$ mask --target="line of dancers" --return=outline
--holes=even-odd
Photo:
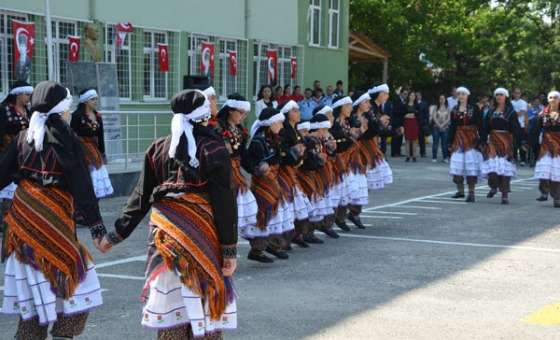
[[[368,204],[368,191],[380,189],[393,182],[392,172],[378,146],[379,138],[392,134],[391,120],[381,109],[389,96],[389,88],[385,83],[350,97],[336,97],[332,105],[315,108],[311,121],[301,121],[298,104],[291,100],[279,108],[265,107],[249,131],[242,124],[251,108],[250,102],[238,94],[231,94],[221,109],[217,109],[214,88],[183,90],[171,99],[172,118],[170,135],[155,140],[146,152],[139,180],[111,231],[107,231],[99,210],[99,199],[113,192],[105,166],[102,118],[96,110],[97,91],[88,88],[79,95],[79,107],[70,118],[69,110],[73,99],[69,90],[57,83],[45,81],[32,88],[28,83],[16,83],[3,103],[0,115],[0,185],[2,189],[4,230],[2,258],[5,262],[3,312],[20,316],[15,339],[47,339],[50,324],[53,339],[70,339],[84,332],[89,311],[102,305],[101,289],[91,254],[77,236],[76,222],[89,227],[95,247],[104,252],[125,241],[149,212],[149,231],[145,285],[141,294],[143,302],[141,325],[158,330],[158,339],[222,338],[222,330],[237,328],[237,308],[232,276],[236,269],[238,234],[250,242],[249,260],[266,263],[288,259],[292,243],[304,248],[324,242],[313,233],[320,231],[332,238],[339,238],[333,226],[349,232],[348,220],[360,229],[365,227],[360,218],[362,207]],[[488,178],[491,198],[501,191],[503,204],[509,203],[509,181],[516,174],[512,150],[519,124],[509,102],[507,90],[500,88],[495,91],[497,105],[485,118],[468,103],[469,89],[460,87],[458,105],[452,110],[452,152],[450,172],[458,188],[454,197],[474,202],[475,185],[479,176]],[[549,106],[540,114],[537,130],[532,133],[532,143],[541,143],[541,153],[534,173],[541,181],[541,202],[551,195],[556,207],[560,207],[560,92],[549,93]]]

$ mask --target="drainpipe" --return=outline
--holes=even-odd
[[[47,45],[47,51],[48,73],[48,79],[52,81],[54,80],[54,68],[53,57],[52,34],[52,28],[50,10],[50,0],[45,0],[45,19],[46,23]]]
[[[249,18],[250,14],[249,5],[249,0],[244,0],[245,16],[245,39],[249,39]]]

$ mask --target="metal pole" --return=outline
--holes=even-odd
[[[46,23],[47,43],[47,51],[48,73],[48,80],[54,80],[54,71],[53,56],[52,33],[52,28],[50,12],[50,0],[45,0],[45,19]]]

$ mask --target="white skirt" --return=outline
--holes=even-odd
[[[249,189],[245,192],[238,191],[237,200],[236,199],[238,210],[238,226],[240,229],[252,226],[255,226],[257,222],[257,218],[258,206],[255,198],[253,194]]]
[[[283,222],[284,208],[282,204],[280,204],[277,213],[271,217],[265,229],[261,229],[255,225],[247,226],[240,228],[240,232],[242,237],[246,239],[264,238],[268,237],[272,235],[281,235],[283,232]]]
[[[500,176],[512,177],[516,177],[517,171],[515,164],[509,161],[504,157],[495,157],[484,161],[481,165],[482,178],[487,178],[490,173],[495,173]]]
[[[90,264],[85,280],[78,285],[74,295],[66,300],[55,296],[51,290],[51,286],[42,273],[31,266],[19,262],[13,253],[7,260],[5,269],[4,284],[4,297],[2,307],[2,313],[19,315],[24,320],[28,320],[38,315],[40,324],[48,324],[57,320],[57,314],[69,315],[83,313],[102,305],[101,289],[94,266]]]
[[[91,176],[96,197],[99,198],[103,198],[112,195],[114,191],[110,179],[107,169],[105,165],[104,165],[98,169],[94,169],[90,171]]]
[[[148,298],[143,308],[142,325],[150,328],[159,329],[163,329],[175,327],[180,325],[191,324],[193,333],[196,338],[214,332],[227,329],[233,329],[237,328],[237,313],[235,300],[227,306],[225,311],[220,320],[211,320],[209,314],[207,302],[203,304],[202,299],[180,282],[179,276],[173,272],[169,271],[165,271],[157,276],[157,278],[150,283],[149,294]]]
[[[342,194],[342,189],[343,183],[341,182],[337,184],[336,184],[331,188],[329,188],[328,197],[330,202],[330,206],[333,210],[338,208],[341,204]]]
[[[299,221],[307,219],[309,216],[309,211],[312,207],[310,201],[303,191],[296,187],[294,191],[294,203],[293,201],[295,220]]]
[[[17,188],[17,185],[13,182],[1,190],[0,191],[0,199],[7,199],[12,200],[15,192]]]
[[[535,178],[543,180],[548,180],[556,182],[560,182],[560,156],[552,157],[549,152],[536,163],[534,172],[535,174]]]
[[[369,169],[366,174],[367,177],[368,187],[371,190],[378,190],[384,188],[385,186],[393,183],[393,175],[392,170],[387,162],[383,159],[376,164],[375,168]]]
[[[294,206],[293,202],[288,202],[282,201],[281,206],[283,211],[282,218],[282,233],[288,232],[289,231],[294,230],[295,226],[294,223],[295,217]]]
[[[317,199],[319,200],[312,200],[311,203],[311,209],[309,213],[309,221],[312,222],[319,222],[323,220],[325,216],[326,202],[326,200],[322,198]]]
[[[368,183],[367,178],[365,174],[357,173],[351,173],[350,177],[348,181],[349,185],[350,204],[359,206],[363,206],[368,205],[369,201],[368,187]]]
[[[483,156],[478,150],[472,149],[465,152],[459,151],[452,153],[450,160],[450,175],[452,176],[477,177],[481,175],[481,164],[483,161]]]

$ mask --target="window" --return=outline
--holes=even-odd
[[[25,15],[6,12],[0,12],[0,93],[7,94],[9,90],[10,86],[14,79],[13,69],[14,71],[13,58],[13,44],[12,19],[23,21],[27,21],[27,16]]]
[[[266,53],[268,49],[276,49],[278,52],[278,75],[279,77],[276,86],[284,86],[289,84],[292,88],[298,84],[298,74],[296,74],[296,79],[291,79],[291,57],[297,57],[297,47],[287,46],[280,46],[272,44],[262,43],[256,43],[254,46],[254,57],[253,72],[255,88],[255,97],[261,86],[267,84],[268,82],[267,60]],[[302,67],[302,60],[298,59],[298,67]]]
[[[131,35],[129,34],[120,49],[116,50],[115,39],[115,32],[114,25],[106,25],[105,34],[106,32],[105,58],[106,62],[116,63],[119,94],[121,99],[131,99],[131,90],[132,86],[131,71]]]
[[[312,46],[320,46],[321,42],[321,0],[310,0],[309,13],[309,25],[310,23],[309,30],[310,34],[309,43]]]
[[[144,31],[143,65],[144,82],[143,85],[143,93],[145,99],[166,99],[168,91],[167,72],[159,72],[158,47],[158,43],[168,43],[168,38],[167,33],[154,31]],[[171,54],[169,60],[171,66]]]
[[[53,63],[55,80],[67,86],[67,66],[69,54],[69,48],[68,35],[77,35],[77,23],[68,21],[56,20],[51,21],[52,28],[53,52]]]
[[[237,46],[237,42],[233,40],[220,40],[219,44],[220,50],[219,59],[220,81],[216,83],[217,87],[216,88],[219,97],[224,100],[230,94],[238,91],[237,79],[241,76],[239,72],[239,61],[238,62],[238,68],[237,72],[238,76],[236,77],[230,75],[230,65],[229,60],[228,51],[235,51],[238,53],[237,57],[239,58],[239,52]]]
[[[339,38],[340,16],[340,0],[330,0],[329,5],[329,41],[328,46],[331,48],[339,48]]]

